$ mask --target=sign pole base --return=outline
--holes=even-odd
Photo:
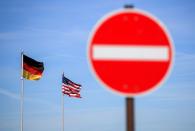
[[[135,131],[134,122],[134,98],[130,97],[126,97],[126,131]]]

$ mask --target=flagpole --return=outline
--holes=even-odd
[[[23,106],[24,92],[24,85],[23,72],[23,50],[21,53],[21,90],[20,103],[21,103],[20,106],[20,116],[21,114],[20,119],[20,131],[23,131]]]
[[[62,131],[64,131],[64,93],[62,92]],[[63,71],[62,78],[63,78],[64,75],[64,72]],[[62,90],[61,90],[62,91]]]
[[[62,131],[64,131],[64,94],[62,92]]]

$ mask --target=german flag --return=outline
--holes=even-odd
[[[30,80],[39,80],[41,77],[44,69],[44,65],[43,62],[39,62],[23,54],[23,78]]]

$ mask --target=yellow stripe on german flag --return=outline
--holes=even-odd
[[[42,76],[42,75],[44,68],[43,62],[39,62],[23,54],[23,78],[30,80],[39,80]]]
[[[29,72],[25,70],[23,72],[23,76],[25,79],[32,80],[39,80],[40,79],[42,75],[36,75],[32,74]]]

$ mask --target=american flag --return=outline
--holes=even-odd
[[[68,95],[70,97],[82,98],[81,97],[80,93],[81,87],[81,85],[79,84],[77,84],[73,82],[64,76],[64,75],[63,73],[62,80],[62,93]]]

